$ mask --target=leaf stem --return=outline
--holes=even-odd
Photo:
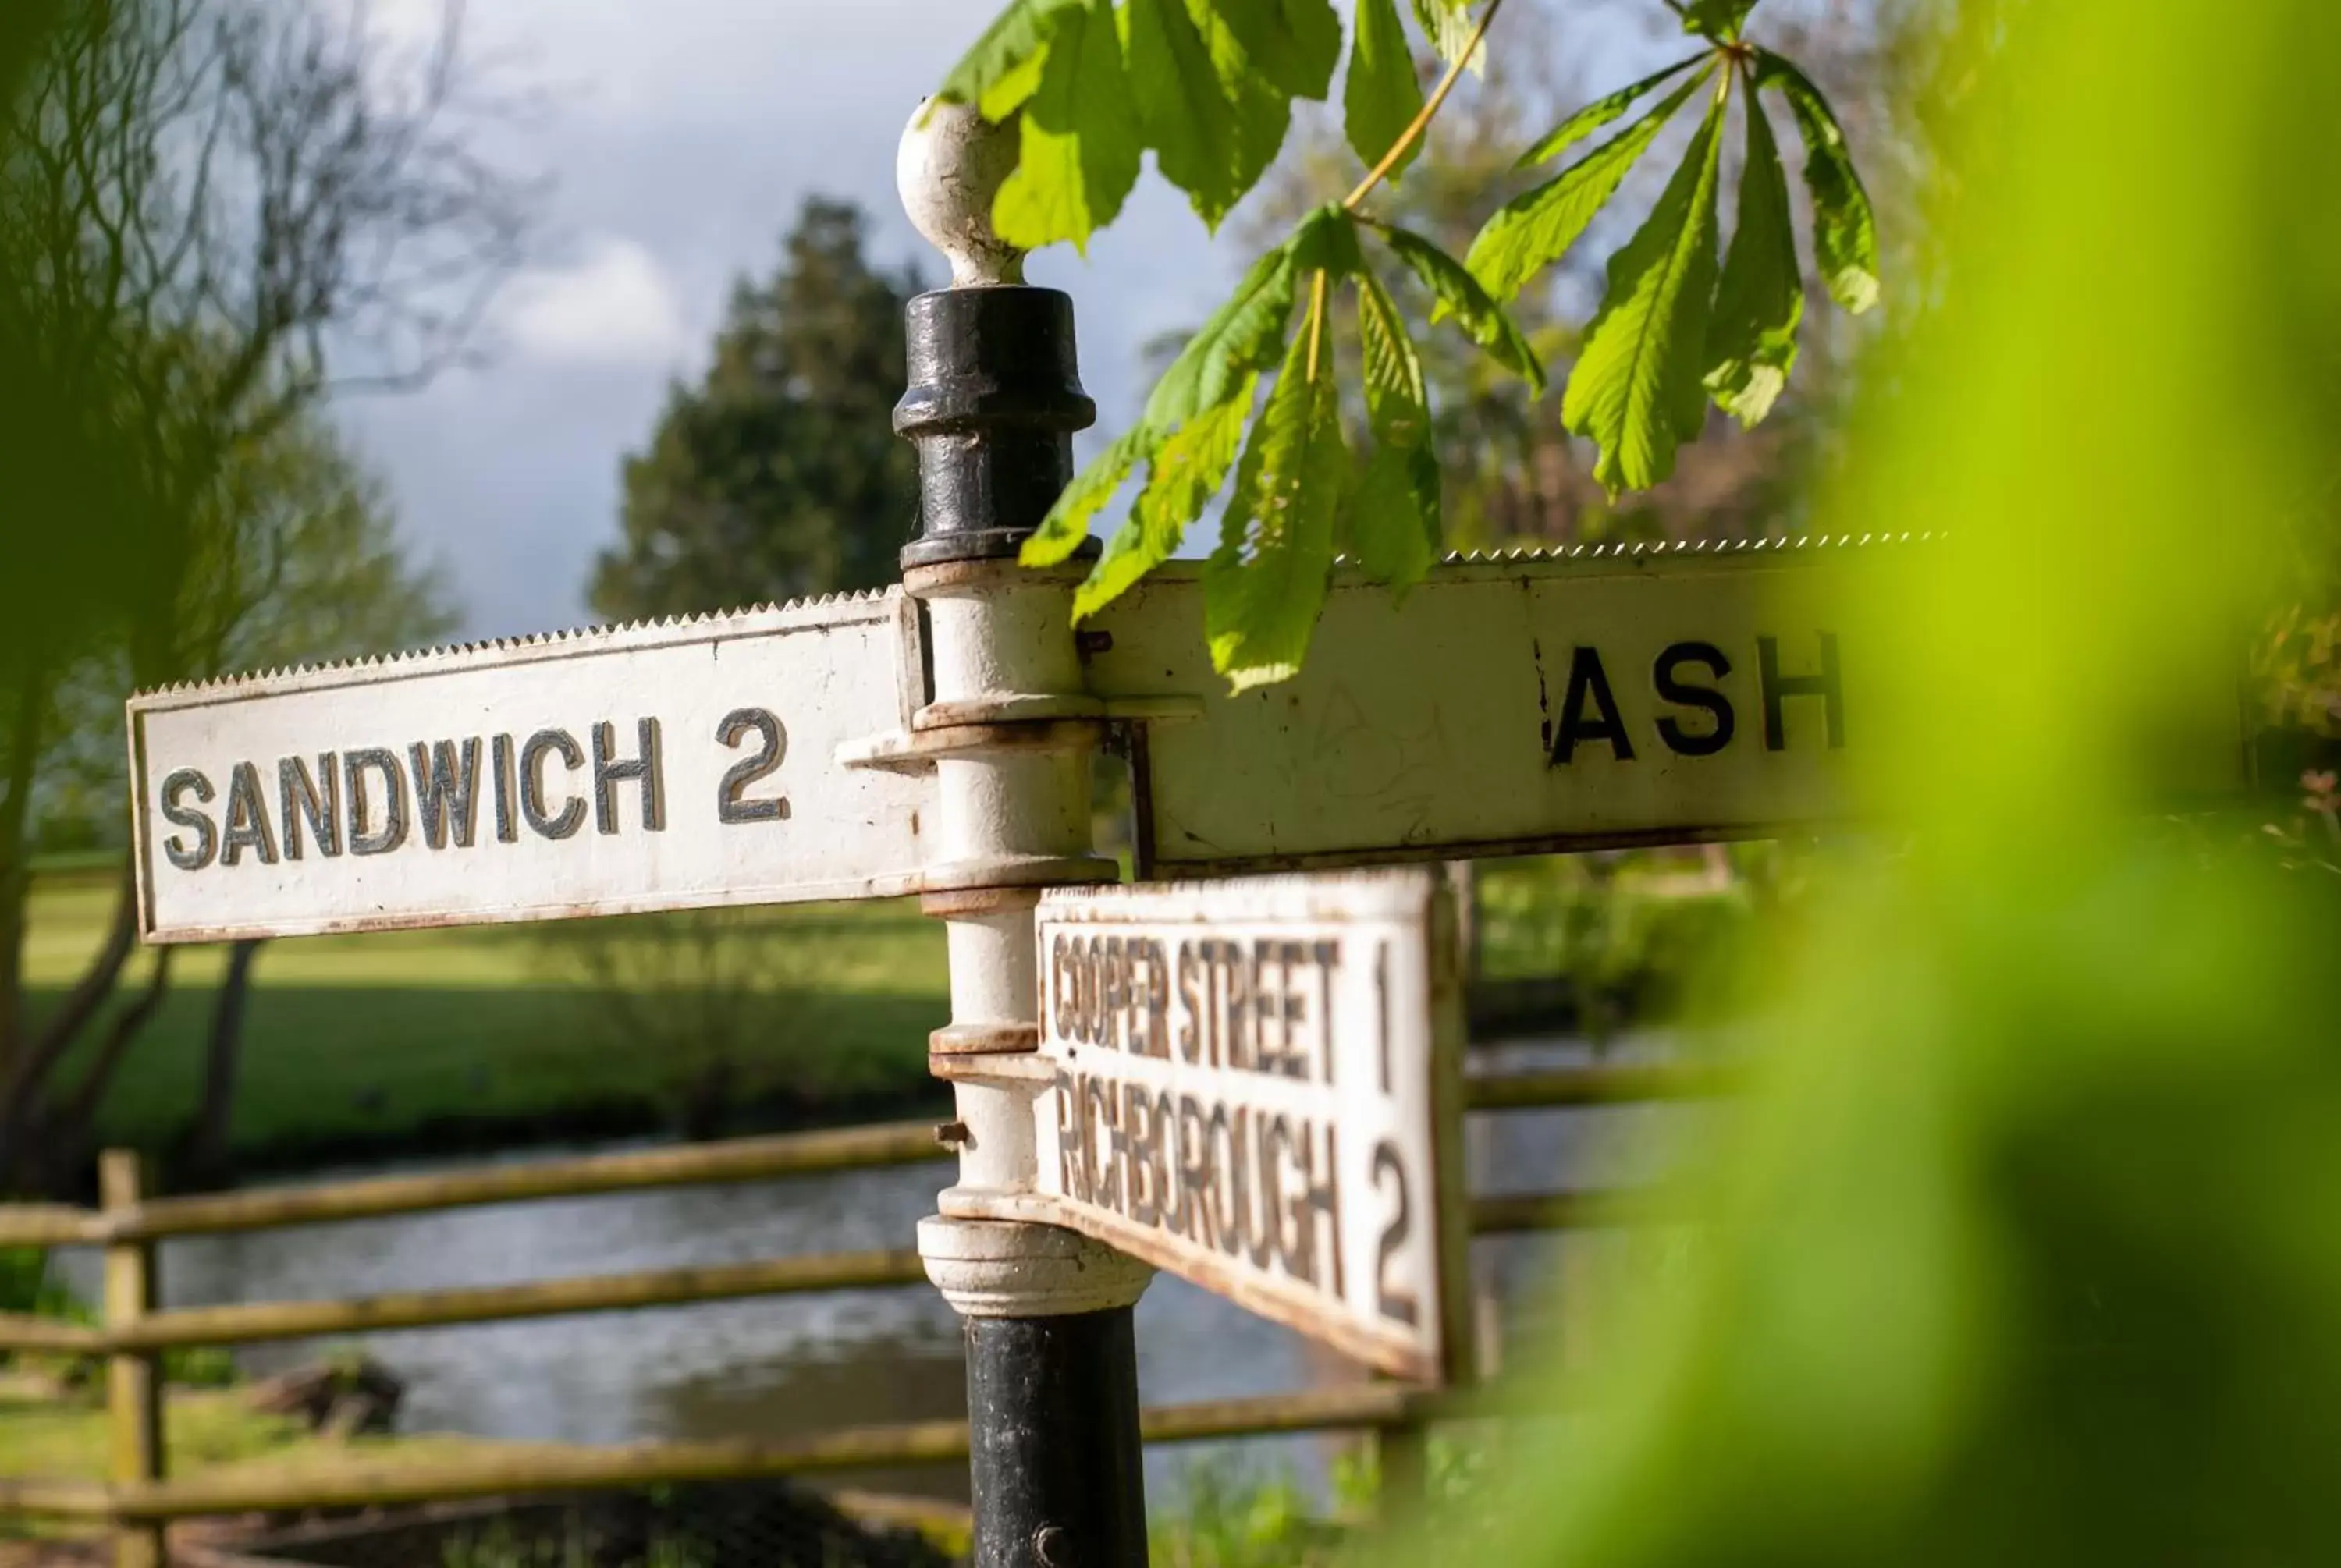
[[[1372,192],[1420,139],[1484,39],[1504,0],[1491,0],[1466,45],[1459,50],[1421,109],[1372,169],[1340,203],[1345,211],[1354,212],[1361,201]]]
[[[1329,273],[1320,267],[1312,275],[1309,323],[1310,338],[1308,378],[1312,382],[1316,380],[1320,365],[1320,355],[1329,286]]]

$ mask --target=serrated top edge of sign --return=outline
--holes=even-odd
[[[134,705],[154,699],[228,692],[268,683],[371,670],[394,670],[401,673],[423,673],[423,667],[493,653],[516,653],[557,647],[584,650],[599,646],[613,646],[650,632],[692,630],[816,610],[882,604],[899,589],[891,586],[762,603],[723,610],[647,618],[605,625],[563,629],[541,633],[445,644],[382,654],[238,672],[136,690],[128,700]]]
[[[1841,549],[1907,543],[1934,543],[1948,536],[1936,531],[1877,531],[1857,534],[1774,534],[1758,537],[1721,540],[1708,539],[1522,547],[1505,550],[1452,551],[1441,556],[1441,565],[1490,564],[1568,560],[1609,560],[1669,557],[1814,553]]]
[[[1048,889],[1039,900],[1035,919],[1078,923],[1121,920],[1163,923],[1187,921],[1279,920],[1410,914],[1426,907],[1444,882],[1439,871],[1418,866],[1335,871],[1108,884]]]

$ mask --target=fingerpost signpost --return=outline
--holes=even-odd
[[[1428,869],[1090,889],[1047,894],[1037,910],[1041,1019],[1039,1060],[1050,1080],[1036,1106],[1036,1192],[997,1210],[1062,1224],[1212,1288],[1395,1375],[1437,1384],[1461,1374],[1465,1227],[1459,1128],[1462,1005],[1446,880]]]
[[[912,121],[898,174],[914,223],[952,260],[953,283],[909,305],[910,383],[895,424],[920,450],[922,510],[899,585],[882,592],[174,688],[129,702],[141,931],[165,943],[914,893],[947,929],[951,1018],[930,1037],[931,1068],[955,1087],[960,1172],[918,1234],[930,1276],[965,1321],[978,1565],[1120,1568],[1146,1560],[1132,1308],[1158,1266],[1180,1273],[1395,1374],[1436,1382],[1463,1369],[1457,1081],[1460,1006],[1440,882],[1424,871],[1161,882],[1521,851],[1750,836],[1840,819],[1880,671],[1830,608],[1880,551],[1796,541],[1449,562],[1395,609],[1385,592],[1336,573],[1309,665],[1289,683],[1230,696],[1204,658],[1199,581],[1174,568],[1153,574],[1076,634],[1068,614],[1080,570],[1026,571],[1015,557],[1071,474],[1071,433],[1090,423],[1066,295],[1030,285],[987,220],[1014,137],[951,107]],[[1131,763],[1139,887],[1092,846],[1090,767],[1107,743]],[[2237,781],[2241,747],[2207,745],[2185,789],[2210,793]],[[2236,733],[2214,680],[2198,705],[2205,734]]]

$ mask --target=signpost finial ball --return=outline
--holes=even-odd
[[[991,214],[994,195],[1016,165],[1019,131],[1016,122],[991,124],[971,105],[924,99],[911,118],[899,146],[897,167],[898,190],[912,225],[951,261],[953,288],[1022,283],[1022,251],[1002,241],[992,227]]]

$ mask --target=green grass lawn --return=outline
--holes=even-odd
[[[94,1399],[60,1399],[45,1390],[15,1387],[6,1374],[0,1374],[0,1474],[102,1482],[106,1477],[109,1435],[105,1410]],[[170,1473],[184,1474],[276,1454],[298,1443],[305,1435],[295,1419],[251,1412],[237,1390],[171,1390],[165,1427]]]
[[[164,1424],[167,1475],[179,1479],[203,1474],[264,1474],[272,1478],[337,1474],[362,1466],[422,1465],[553,1452],[556,1445],[511,1443],[452,1434],[314,1436],[295,1418],[254,1411],[245,1388],[170,1389]],[[93,1397],[61,1397],[35,1380],[0,1369],[0,1475],[58,1481],[102,1482],[107,1478],[110,1429],[106,1409]],[[95,1536],[105,1527],[93,1522],[13,1516],[0,1519],[0,1541]]]
[[[925,1036],[949,1016],[943,931],[909,899],[272,941],[254,966],[233,1143],[242,1164],[281,1166],[687,1126],[743,1127],[872,1115],[879,1101],[938,1091],[925,1072]],[[1628,1007],[1667,1005],[1669,989],[1748,922],[1748,888],[1737,881],[1703,882],[1711,868],[1693,852],[1628,856],[1605,872],[1582,857],[1486,862],[1481,874],[1481,964],[1489,978],[1559,976]],[[169,997],[118,1077],[99,1120],[104,1140],[167,1152],[194,1115],[224,948],[179,949]],[[101,939],[115,896],[110,867],[92,864],[44,874],[34,895],[26,963],[35,1010],[54,1004]],[[125,983],[137,985],[154,959],[142,951]]]
[[[942,929],[906,900],[633,919],[302,938],[268,943],[254,964],[234,1127],[238,1152],[264,1160],[330,1158],[337,1146],[373,1151],[450,1146],[542,1123],[546,1130],[645,1127],[673,1112],[719,1055],[727,1060],[723,1094],[732,1105],[817,1116],[823,1102],[917,1093],[925,1084],[925,1035],[948,1017]],[[168,1000],[118,1076],[99,1123],[106,1140],[165,1148],[196,1111],[206,1037],[225,950],[197,948],[177,953]],[[26,964],[36,1011],[55,1002],[100,941],[114,898],[110,880],[80,873],[43,878],[34,896]],[[125,989],[144,980],[154,955],[136,956]]]

